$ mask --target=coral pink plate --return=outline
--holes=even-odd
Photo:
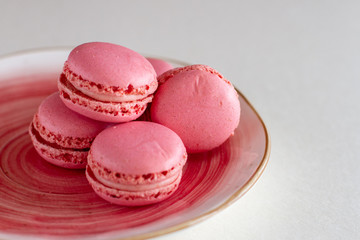
[[[241,121],[233,136],[221,146],[213,151],[189,156],[188,162],[185,166],[183,178],[178,190],[169,199],[157,204],[141,207],[121,207],[107,203],[96,195],[88,184],[83,170],[68,170],[51,165],[39,157],[32,145],[27,130],[33,115],[41,101],[51,93],[57,90],[56,81],[70,49],[45,49],[14,54],[0,58],[0,239],[40,239],[44,238],[59,239],[124,239],[141,239],[157,236],[187,227],[204,219],[226,207],[247,192],[260,176],[267,164],[270,150],[270,141],[265,125],[255,110],[240,92],[241,110]],[[180,66],[185,64],[172,60],[173,66]]]

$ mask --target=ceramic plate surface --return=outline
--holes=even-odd
[[[138,239],[152,237],[185,228],[206,218],[226,207],[244,194],[258,179],[265,167],[269,157],[270,147],[269,137],[263,121],[243,95],[239,92],[241,104],[241,117],[240,124],[233,135],[221,146],[209,152],[190,155],[187,163],[184,168],[184,174],[178,190],[169,199],[157,204],[141,207],[121,207],[107,203],[96,195],[88,184],[83,170],[69,170],[56,167],[41,159],[33,147],[27,131],[33,116],[42,100],[51,93],[57,91],[56,82],[69,52],[69,49],[45,49],[19,53],[0,58],[0,239],[37,239],[41,238],[64,239],[121,239],[125,238]],[[175,67],[183,63],[171,61]]]

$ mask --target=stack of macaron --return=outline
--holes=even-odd
[[[147,205],[161,201],[172,195],[178,187],[182,177],[182,169],[186,162],[188,154],[207,151],[216,148],[226,141],[238,125],[240,117],[240,105],[237,94],[231,83],[215,70],[205,65],[193,65],[174,69],[169,63],[159,59],[147,58],[129,49],[119,45],[101,42],[92,42],[77,46],[70,53],[58,81],[58,92],[52,94],[41,103],[28,130],[34,146],[41,157],[57,166],[72,169],[86,168],[85,173],[90,185],[99,196],[112,203],[127,206]],[[142,117],[148,106],[147,117]]]

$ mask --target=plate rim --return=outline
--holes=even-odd
[[[189,227],[201,222],[205,220],[228,207],[248,192],[254,185],[258,180],[263,173],[269,161],[270,154],[271,148],[271,141],[269,133],[267,128],[263,120],[259,114],[254,107],[241,91],[234,87],[237,92],[243,99],[247,103],[251,110],[255,113],[256,117],[260,120],[265,136],[265,149],[264,154],[261,161],[259,165],[246,183],[241,187],[233,194],[229,197],[221,204],[213,209],[208,211],[204,213],[199,216],[181,223],[162,229],[151,232],[140,234],[140,235],[122,238],[117,239],[130,240],[136,240],[152,238],[175,232]],[[28,54],[34,54],[43,52],[60,51],[71,51],[72,46],[57,46],[55,47],[43,47],[21,50],[10,53],[2,54],[0,56],[0,61],[7,58],[15,57]],[[156,56],[150,56],[162,59],[166,61],[170,61],[182,65],[189,65],[189,63],[183,61],[170,58],[166,57]]]

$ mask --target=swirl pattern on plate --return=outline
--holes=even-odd
[[[187,163],[184,168],[183,178],[177,191],[167,200],[157,204],[141,207],[122,207],[110,204],[101,199],[93,192],[86,179],[83,170],[70,170],[56,167],[41,159],[33,147],[27,130],[33,115],[41,101],[47,96],[56,90],[56,80],[52,77],[33,77],[29,79],[13,79],[1,82],[0,87],[0,155],[0,233],[11,234],[64,237],[69,236],[93,236],[116,231],[116,237],[127,237],[173,226],[195,218],[224,203],[224,196],[230,196],[249,180],[251,174],[255,172],[258,165],[258,155],[246,152],[240,143],[244,133],[237,129],[234,136],[217,149],[206,153],[190,155]],[[241,155],[246,155],[247,161],[241,161]]]

